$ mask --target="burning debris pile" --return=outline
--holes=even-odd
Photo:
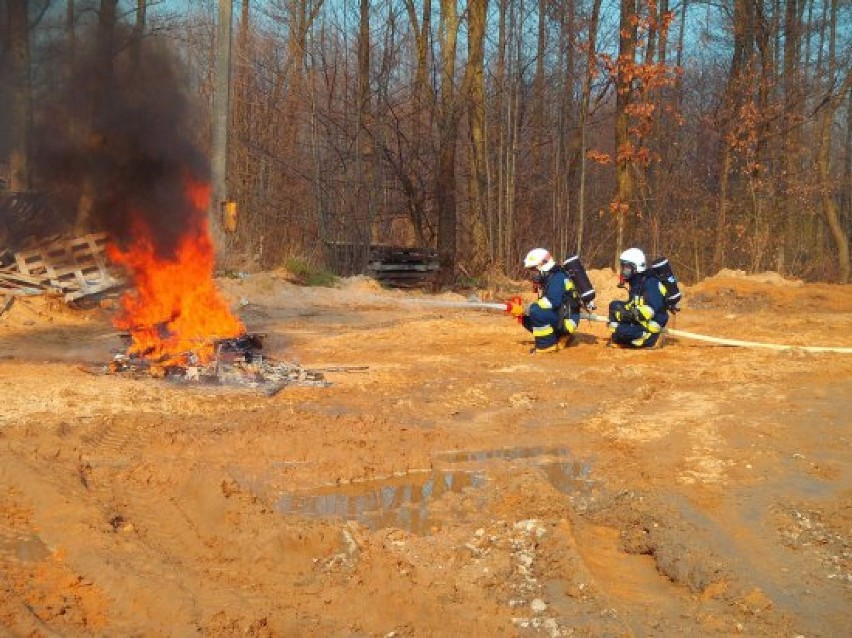
[[[321,373],[303,369],[295,364],[274,361],[261,355],[263,335],[247,333],[241,321],[233,314],[214,284],[214,252],[208,228],[206,213],[210,194],[209,184],[187,180],[183,227],[171,252],[159,248],[151,227],[138,215],[134,220],[131,243],[109,246],[108,253],[111,261],[127,272],[132,288],[121,298],[121,311],[113,320],[114,325],[125,332],[126,349],[116,355],[105,371],[114,374],[167,379],[174,382],[239,386],[257,388],[270,396],[289,385],[328,386]]]
[[[201,116],[204,97],[186,89],[192,84],[180,54],[166,38],[139,38],[136,30],[103,12],[91,38],[80,38],[65,86],[61,82],[40,101],[32,157],[39,184],[57,198],[57,209],[64,224],[53,224],[50,229],[79,228],[105,241],[88,246],[103,282],[94,281],[94,271],[78,263],[79,244],[62,244],[61,268],[57,269],[51,255],[20,261],[14,273],[0,273],[10,288],[52,287],[73,295],[100,292],[112,286],[112,269],[128,287],[112,325],[127,336],[126,347],[101,372],[178,381],[259,387],[269,393],[291,384],[325,385],[322,375],[287,363],[274,362],[260,354],[262,337],[250,334],[217,290],[214,281],[215,252],[209,226],[211,218],[216,224],[218,205],[211,206],[210,160],[198,143],[206,124]],[[0,308],[8,306],[3,288],[0,284]]]
[[[208,345],[212,346],[213,356],[208,360],[202,359],[196,351],[189,351],[162,361],[156,361],[131,353],[131,349],[116,353],[112,361],[102,372],[109,374],[117,374],[140,378],[144,377],[162,379],[178,383],[194,383],[208,385],[224,385],[258,389],[268,396],[272,396],[287,386],[293,385],[323,387],[330,385],[321,372],[305,369],[293,363],[276,361],[263,355],[262,350],[264,334],[245,334],[235,338],[216,340],[204,345],[198,352],[208,352]],[[130,347],[132,339],[130,334],[124,334],[124,338]]]

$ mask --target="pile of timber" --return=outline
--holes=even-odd
[[[411,288],[431,285],[437,276],[439,267],[438,252],[431,248],[411,248],[381,244],[370,244],[355,242],[326,242],[326,256],[329,266],[334,273],[343,277],[359,274],[366,274],[387,286],[398,288]]]
[[[4,297],[9,300],[17,296],[57,293],[63,295],[66,301],[72,301],[122,285],[123,281],[110,273],[105,252],[108,239],[106,233],[93,233],[69,239],[58,239],[12,254],[4,266],[0,266],[0,298]]]
[[[367,268],[367,274],[373,277],[383,284],[394,287],[418,287],[432,284],[437,276],[439,268],[439,260],[437,251],[433,249],[421,248],[407,248],[390,246],[372,245],[370,252],[370,258]]]

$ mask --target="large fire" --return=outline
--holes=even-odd
[[[166,365],[186,364],[190,352],[202,364],[213,357],[216,340],[237,337],[245,332],[244,326],[231,312],[213,282],[214,254],[205,213],[210,194],[209,185],[191,184],[187,190],[194,209],[187,217],[192,221],[181,237],[173,257],[165,259],[157,254],[150,229],[138,218],[134,225],[133,244],[124,249],[112,245],[108,253],[111,260],[125,268],[131,278],[132,289],[121,298],[122,312],[113,320],[116,327],[129,332],[132,340],[129,353]]]

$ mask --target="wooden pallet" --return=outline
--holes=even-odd
[[[383,284],[394,287],[414,287],[430,285],[434,281],[439,269],[439,263],[437,251],[431,248],[405,247],[375,244],[336,242],[326,242],[327,260],[335,274],[346,276],[358,273],[364,273],[373,277]]]
[[[402,288],[419,287],[429,285],[434,282],[439,270],[438,254],[434,249],[422,248],[411,248],[380,245],[373,245],[370,252],[370,259],[366,272],[385,285]]]
[[[70,239],[57,240],[41,246],[16,253],[14,266],[0,269],[0,288],[17,291],[12,294],[38,294],[50,290],[62,292],[67,302],[121,285],[122,281],[114,277],[109,271],[105,253],[108,237],[105,233],[94,233]]]
[[[12,305],[15,299],[15,296],[11,294],[5,293],[0,289],[0,316],[2,316]]]

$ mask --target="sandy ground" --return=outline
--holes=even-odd
[[[329,387],[289,387],[270,397],[250,388],[219,388],[95,373],[121,346],[106,309],[73,310],[35,297],[16,303],[0,320],[0,634],[16,636],[309,636],[671,636],[675,635],[846,636],[852,615],[852,355],[740,349],[670,338],[661,349],[634,351],[607,349],[604,325],[584,322],[578,342],[556,355],[530,356],[531,340],[512,319],[497,312],[440,307],[415,293],[382,290],[369,280],[350,279],[335,289],[299,288],[272,272],[220,283],[250,331],[266,333],[265,354],[325,373]],[[852,286],[805,285],[775,276],[724,273],[686,290],[686,307],[675,327],[711,335],[781,343],[852,346]],[[601,305],[617,294],[611,273],[595,272]]]

